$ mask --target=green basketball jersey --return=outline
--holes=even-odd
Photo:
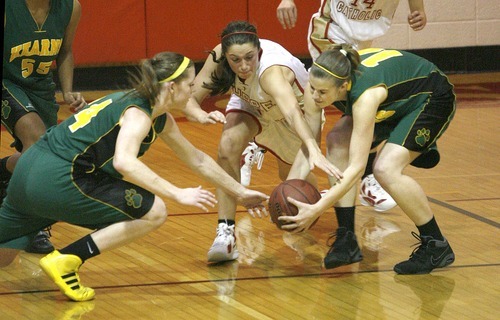
[[[65,32],[71,18],[73,9],[73,0],[63,0],[51,1],[51,6],[46,19],[42,25],[38,26],[31,14],[24,0],[5,0],[5,19],[3,57],[3,77],[26,89],[34,92],[48,100],[53,99],[55,86],[52,76],[51,67],[61,48]]]
[[[120,120],[124,112],[131,107],[138,107],[149,115],[152,115],[152,107],[147,100],[133,95],[127,95],[127,92],[117,92],[96,100],[78,113],[70,117],[58,125],[50,128],[37,144],[43,147],[47,147],[55,154],[73,164],[75,170],[83,170],[88,173],[99,170],[121,179],[120,175],[112,165],[112,160],[114,156],[117,137],[120,130]],[[148,135],[142,143],[138,156],[142,156],[156,139],[159,132],[163,131],[167,117],[163,114],[155,119]]]
[[[378,86],[385,86],[388,91],[387,99],[379,106],[376,118],[376,123],[387,121],[396,121],[422,106],[430,96],[438,100],[441,95],[448,95],[453,86],[449,82],[446,76],[432,63],[425,59],[411,53],[397,50],[372,48],[360,51],[361,63],[358,69],[354,74],[347,95],[347,101],[335,103],[335,106],[347,114],[352,116],[352,107],[359,97],[368,89]]]

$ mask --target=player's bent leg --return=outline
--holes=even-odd
[[[248,143],[258,132],[258,125],[252,116],[243,112],[229,112],[226,117],[226,124],[219,143],[217,162],[228,174],[238,181],[240,181],[240,165],[241,155]],[[218,262],[229,261],[237,259],[239,255],[236,245],[235,228],[234,224],[237,204],[235,199],[219,188],[216,191],[216,196],[218,200],[218,218],[219,222],[216,229],[216,236],[212,245],[208,251],[206,259],[210,262]]]
[[[35,112],[29,112],[18,120],[15,126],[15,134],[22,143],[22,152],[26,151],[31,146],[46,132],[46,128],[40,116]],[[53,251],[54,247],[50,240],[51,235],[49,230],[41,230],[32,241],[26,250],[26,251],[31,253],[46,254]],[[9,166],[14,167],[20,155],[18,152],[9,158]]]
[[[23,146],[22,151],[24,151],[36,142],[45,133],[46,129],[45,125],[42,120],[36,112],[30,112],[20,118],[15,125],[14,132],[17,138],[21,141]]]
[[[397,205],[397,203],[386,189],[381,185],[377,179],[383,173],[383,169],[380,169],[380,162],[375,149],[369,155],[367,166],[360,185],[359,196],[360,203],[365,206],[372,206],[376,212],[383,212],[391,209]],[[378,164],[378,169],[374,168],[374,163]],[[394,168],[390,166],[389,170],[393,170]],[[375,175],[375,169],[377,172]]]
[[[226,125],[228,126],[223,132],[219,143],[218,152],[218,157],[217,162],[228,174],[236,180],[240,182],[240,159],[241,153],[247,144],[252,134],[249,130],[247,125],[243,122],[237,122],[242,120],[242,115],[238,114],[230,113],[227,118],[228,119]],[[237,206],[236,200],[231,196],[227,194],[224,190],[217,188],[216,191],[216,196],[218,200],[218,219],[229,219],[234,220]]]
[[[252,168],[256,163],[260,171],[265,151],[265,150],[256,145],[253,141],[259,130],[258,122],[252,115],[242,111],[240,112],[229,112],[226,116],[226,121],[219,145],[218,162],[230,175],[245,186],[250,184]],[[237,163],[234,158],[238,159]]]
[[[343,115],[337,122],[327,136],[327,158],[340,169],[343,170],[347,168],[349,156],[349,143],[351,136],[353,124],[352,121],[352,117]],[[363,178],[358,196],[361,204],[365,206],[372,206],[378,212],[386,211],[396,206],[396,203],[393,199],[380,185],[372,173]],[[371,168],[367,171],[371,172]]]
[[[248,144],[258,132],[258,125],[255,119],[243,112],[230,112],[226,117],[226,123],[220,139],[218,150],[218,164],[230,175],[238,181],[240,181],[240,165],[241,155]]]
[[[374,173],[376,177],[380,182],[384,189],[388,191],[395,200],[399,206],[412,221],[417,225],[421,225],[429,221],[433,216],[425,193],[419,184],[410,176],[404,174],[404,169],[419,153],[411,152],[398,144],[387,143],[382,149],[374,166]]]
[[[291,167],[291,165],[282,161],[278,159],[277,159],[279,175],[280,180],[283,181],[287,180]],[[310,172],[305,179],[308,182],[312,185],[317,189],[318,187],[318,183],[316,175],[312,172]]]
[[[112,224],[93,233],[92,237],[100,252],[111,250],[120,247],[133,241],[155,230],[165,223],[167,216],[167,210],[165,204],[161,198],[156,196],[152,207],[150,211],[139,219],[123,221]]]
[[[331,130],[327,135],[326,139],[327,147],[327,158],[336,166],[341,170],[345,170],[348,166],[349,154],[349,146],[352,130],[353,123],[352,122],[352,117],[348,116],[343,116],[337,121]]]
[[[156,196],[153,205],[149,212],[139,219],[117,222],[99,230],[90,235],[99,253],[122,246],[158,228],[166,221],[167,213],[163,200]],[[83,262],[81,258],[74,254],[63,254],[57,250],[54,251],[40,260],[40,265],[42,269],[54,282],[67,297],[75,301],[85,301],[93,299],[95,295],[94,289],[81,285],[79,274],[79,269]],[[89,245],[89,250],[93,247]]]
[[[327,135],[327,159],[341,170],[343,171],[347,168],[349,159],[349,147],[352,130],[352,117],[344,115],[337,121],[331,131]],[[347,207],[354,206],[357,192],[357,186],[355,186],[341,198],[336,205],[343,207]],[[338,180],[334,177],[327,177],[331,186],[335,185]]]

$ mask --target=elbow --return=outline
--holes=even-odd
[[[205,174],[211,170],[210,166],[207,161],[206,157],[208,157],[208,155],[206,155],[202,152],[200,150],[196,150],[195,152],[190,155],[187,164],[190,168],[190,169],[199,174],[205,175]]]

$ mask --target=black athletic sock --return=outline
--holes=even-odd
[[[423,225],[417,227],[419,231],[421,236],[432,236],[434,239],[439,240],[444,240],[444,238],[434,217],[433,215],[433,217],[430,221]]]
[[[87,260],[92,257],[96,256],[100,254],[100,252],[98,248],[94,242],[90,234],[60,250],[60,254],[71,254],[80,257],[83,262]]]
[[[226,223],[229,226],[235,225],[235,220],[225,219],[218,219],[218,224],[222,223]]]
[[[373,163],[376,157],[376,152],[372,152],[371,154],[370,152],[367,162],[367,164],[365,168],[365,172],[363,174],[362,179],[369,175],[373,173]]]
[[[355,208],[354,206],[350,207],[334,207],[336,216],[337,218],[339,228],[343,227],[347,229],[347,231],[351,231],[354,232]]]
[[[7,160],[11,157],[10,156],[0,159],[0,180],[9,180],[12,174],[7,168]]]

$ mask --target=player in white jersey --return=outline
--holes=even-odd
[[[245,112],[250,114],[257,119],[262,127],[261,131],[255,138],[256,144],[261,146],[268,150],[284,162],[289,164],[293,163],[296,154],[302,143],[302,141],[291,126],[287,122],[284,115],[276,104],[273,97],[264,91],[260,84],[260,80],[264,72],[270,67],[278,65],[288,68],[292,71],[295,77],[292,87],[295,96],[299,105],[303,106],[303,89],[307,83],[308,78],[306,69],[300,60],[294,57],[280,45],[272,41],[261,39],[260,43],[262,51],[259,62],[259,65],[256,71],[256,75],[247,81],[236,78],[234,84],[233,91],[226,109],[226,113],[235,112]],[[282,137],[277,140],[276,137]]]
[[[311,18],[308,33],[309,52],[314,60],[333,43],[337,44],[348,43],[358,50],[371,47],[373,40],[384,35],[389,29],[400,0],[321,0],[320,8]],[[294,0],[282,0],[277,8],[277,17],[284,29],[293,28],[297,20],[297,10]],[[408,0],[410,11],[408,15],[408,23],[414,31],[422,30],[426,24],[426,17],[423,0]]]
[[[379,0],[363,1],[357,0],[353,1],[347,0],[322,0],[320,10],[312,16],[308,33],[308,42],[310,54],[314,60],[332,43],[348,43],[358,50],[371,47],[373,40],[385,34],[390,28],[399,0]],[[423,7],[423,0],[408,0],[411,12],[408,17],[409,24],[415,30],[421,30],[425,25],[426,19]]]
[[[273,153],[277,159],[281,180],[286,179],[292,163],[302,144],[306,147],[311,168],[316,166],[324,171],[330,176],[340,177],[340,172],[323,155],[301,111],[303,89],[307,82],[307,71],[301,62],[278,44],[267,40],[259,40],[254,26],[245,21],[233,21],[226,26],[221,35],[221,43],[214,48],[194,82],[193,95],[186,111],[190,118],[201,122],[211,116],[199,107],[203,99],[209,95],[219,95],[231,90],[232,94],[227,109],[224,126],[218,150],[218,163],[235,179],[240,179],[240,155],[250,141],[254,139],[257,144]],[[238,257],[234,234],[236,207],[235,199],[219,188],[216,193],[219,205],[219,218],[216,238],[208,254],[208,261],[213,262],[233,260]]]

